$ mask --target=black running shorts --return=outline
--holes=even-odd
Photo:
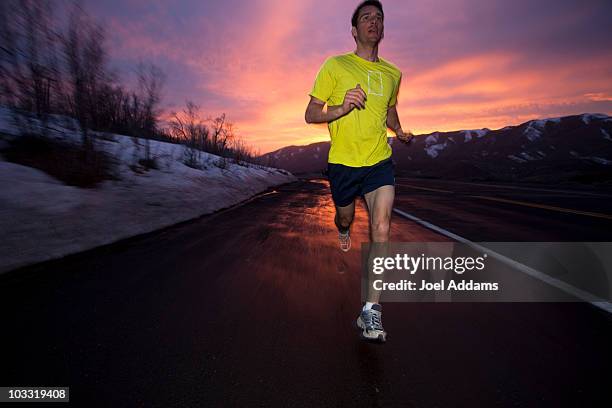
[[[328,163],[328,176],[333,200],[336,206],[341,207],[347,206],[353,202],[357,196],[362,196],[382,186],[395,184],[394,167],[390,157],[372,166],[360,167],[351,167],[340,164]]]

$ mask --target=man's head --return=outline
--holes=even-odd
[[[359,4],[353,13],[351,21],[352,27],[352,34],[356,42],[360,42],[363,44],[377,45],[384,37],[384,14],[382,4],[376,0],[366,0]]]

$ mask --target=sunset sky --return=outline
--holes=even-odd
[[[385,37],[380,46],[379,55],[394,63],[403,73],[398,109],[403,127],[417,133],[487,127],[494,129],[540,117],[552,117],[589,112],[612,113],[612,0],[385,0],[383,4],[385,11]],[[163,103],[164,112],[181,109],[187,99],[201,105],[203,115],[216,115],[225,112],[245,141],[263,153],[288,145],[297,145],[330,139],[325,126],[304,124],[304,111],[309,99],[308,94],[320,65],[327,56],[354,50],[354,42],[350,34],[350,17],[358,1],[347,0],[301,1],[275,0],[220,0],[210,1],[114,0],[102,1],[84,0],[85,9],[107,28],[112,67],[117,69],[126,82],[130,80],[130,70],[141,60],[153,62],[167,74]]]

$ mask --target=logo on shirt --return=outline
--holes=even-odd
[[[368,70],[368,94],[371,95],[383,96],[383,86],[382,73],[379,71],[374,71]]]

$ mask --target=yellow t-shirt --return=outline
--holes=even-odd
[[[391,156],[391,149],[387,140],[387,109],[396,104],[401,75],[400,70],[392,64],[379,57],[379,62],[371,62],[362,58],[352,52],[328,58],[319,71],[310,95],[332,106],[341,105],[348,90],[354,88],[359,84],[366,93],[365,110],[355,108],[345,115],[328,123],[331,140],[328,162],[354,167],[371,166]]]

